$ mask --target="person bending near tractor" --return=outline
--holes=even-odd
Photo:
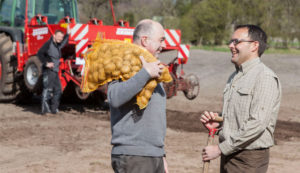
[[[41,103],[41,114],[44,115],[50,113],[54,114],[58,113],[59,101],[60,103],[60,97],[62,93],[61,89],[61,85],[58,73],[59,71],[59,67],[61,55],[61,49],[67,44],[69,36],[69,28],[66,35],[63,34],[65,33],[60,30],[56,30],[54,35],[39,49],[38,54],[37,54],[42,63],[43,79],[43,89]],[[49,107],[49,104],[49,100],[51,100],[51,103]]]
[[[205,111],[201,116],[201,121],[208,129],[213,128],[220,128],[219,135],[219,145],[208,146],[204,148],[202,153],[203,161],[208,161],[216,158],[221,155],[221,173],[235,173],[239,172],[248,173],[263,173],[267,172],[269,161],[269,148],[274,145],[274,132],[280,104],[281,96],[281,86],[277,75],[270,69],[261,62],[260,58],[267,46],[267,35],[260,27],[253,25],[241,25],[236,27],[229,43],[229,47],[232,54],[231,62],[235,65],[236,70],[229,78],[224,90],[224,100],[222,114],[224,120],[221,128],[218,122],[210,121],[218,115],[213,112],[209,112]]]
[[[140,57],[143,67],[138,73],[127,81],[115,80],[108,85],[108,99],[111,115],[111,127],[112,135],[111,144],[113,145],[111,155],[112,168],[117,173],[159,173],[168,172],[166,161],[165,159],[164,140],[166,133],[166,95],[162,83],[159,83],[155,89],[146,108],[140,110],[136,102],[135,97],[143,88],[148,81],[153,78],[157,78],[161,75],[164,66],[158,61],[151,63],[147,63],[142,56]],[[147,19],[146,19],[139,22],[134,30],[133,39],[133,43],[138,45],[148,50],[152,55],[157,56],[166,45],[165,44],[164,28],[157,22]]]

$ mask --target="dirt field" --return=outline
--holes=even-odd
[[[43,117],[39,115],[39,104],[37,100],[29,100],[29,104],[17,105],[0,103],[0,173],[18,173],[22,172],[39,173],[71,173],[75,172],[82,173],[98,172],[103,173],[112,173],[110,162],[110,133],[109,112],[98,110],[87,104],[79,104],[61,103],[61,116]],[[202,165],[201,156],[201,151],[207,140],[207,133],[198,120],[201,112],[207,110],[220,111],[222,106],[222,91],[229,74],[235,69],[230,62],[230,53],[225,53],[193,50],[188,64],[184,67],[186,74],[194,72],[200,78],[200,94],[195,100],[189,101],[180,93],[167,101],[167,112],[168,126],[166,140],[167,159],[171,173],[192,173],[201,172]],[[283,88],[283,97],[278,121],[275,133],[276,144],[271,150],[269,173],[295,172],[300,169],[300,98],[300,57],[296,55],[273,55],[269,54],[263,56],[263,61],[277,73],[280,78]],[[210,172],[218,172],[219,166],[219,160],[213,160],[210,166]],[[163,55],[162,61],[167,62],[174,52]]]

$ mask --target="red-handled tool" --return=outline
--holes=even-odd
[[[209,133],[207,142],[207,146],[209,146],[213,144],[214,136],[218,129],[212,128],[210,130],[209,128]],[[208,173],[210,161],[204,161],[203,168],[203,173]],[[223,118],[218,116],[216,116],[215,119],[214,119],[210,121],[221,122],[223,121]]]

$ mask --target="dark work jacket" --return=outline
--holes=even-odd
[[[47,63],[52,62],[54,63],[54,66],[53,71],[58,72],[59,70],[59,65],[61,54],[61,49],[65,46],[68,41],[69,36],[70,35],[66,34],[62,42],[58,44],[53,41],[53,36],[40,48],[37,54],[42,63],[43,69],[44,69],[48,68],[46,66]]]

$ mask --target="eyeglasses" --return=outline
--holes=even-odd
[[[229,46],[232,42],[235,46],[242,42],[256,42],[252,40],[244,40],[240,39],[242,40],[237,39],[233,39],[229,41],[228,44]]]

